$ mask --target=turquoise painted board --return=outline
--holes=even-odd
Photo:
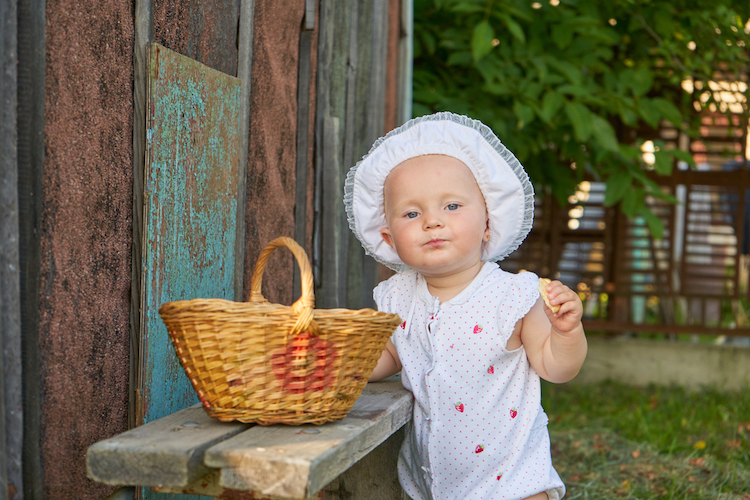
[[[235,244],[237,215],[244,212],[237,207],[239,178],[240,80],[217,71],[156,44],[150,44],[148,63],[146,162],[144,181],[144,219],[141,309],[141,336],[138,423],[146,423],[196,403],[198,399],[175,354],[166,329],[158,313],[159,308],[164,302],[197,298],[234,298]]]

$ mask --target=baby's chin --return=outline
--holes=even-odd
[[[467,273],[471,274],[478,271],[484,264],[484,262],[480,260],[466,262],[457,264],[453,262],[434,262],[429,265],[415,266],[410,266],[422,274],[425,278],[444,278],[457,275],[461,275]]]

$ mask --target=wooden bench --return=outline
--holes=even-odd
[[[395,433],[411,419],[413,399],[396,378],[368,384],[345,419],[317,426],[308,424],[297,426],[279,425],[265,426],[237,423],[225,423],[209,418],[199,404],[89,446],[86,457],[88,476],[93,480],[112,485],[148,486],[159,492],[199,494],[218,497],[228,490],[250,491],[257,495],[294,499],[311,498]],[[396,472],[394,467],[381,473],[395,478]]]

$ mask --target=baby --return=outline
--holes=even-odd
[[[540,298],[538,277],[532,273],[509,274],[496,265],[520,245],[532,227],[534,206],[533,187],[518,160],[504,146],[488,127],[469,118],[447,112],[414,119],[378,140],[367,155],[348,173],[344,195],[350,226],[370,256],[399,272],[375,288],[374,297],[380,311],[399,314],[404,321],[389,341],[370,380],[378,380],[401,371],[403,385],[415,398],[413,422],[398,457],[399,482],[411,499],[561,499],[566,489],[551,463],[547,416],[541,407],[540,378],[557,383],[568,382],[579,372],[588,348],[581,321],[583,305],[576,293],[556,280],[541,287],[555,313]]]

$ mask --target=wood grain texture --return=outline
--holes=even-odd
[[[234,298],[236,220],[238,212],[240,81],[156,44],[150,44],[147,146],[144,205],[144,234],[141,354],[145,376],[141,390],[142,423],[152,421],[197,402],[197,398],[175,354],[164,325],[158,314],[159,307],[166,302],[197,298]]]
[[[92,445],[88,450],[86,458],[88,478],[107,484],[173,487],[184,487],[201,478],[211,471],[203,465],[203,453],[209,447],[248,428],[250,424],[224,423],[210,418],[198,404]]]
[[[308,175],[309,165],[308,158],[310,137],[309,122],[311,102],[310,90],[312,74],[311,57],[313,38],[313,31],[304,31],[300,34],[299,45],[299,63],[297,100],[298,104],[297,115],[296,160],[295,185],[295,209],[294,218],[295,222],[294,239],[304,248],[307,242],[307,217]],[[300,296],[300,279],[299,272],[295,267],[294,280],[294,297]],[[306,10],[305,18],[306,24],[311,14]],[[314,9],[312,13],[314,29]]]
[[[147,48],[149,43],[153,41],[153,6],[151,0],[136,0],[134,13],[133,92],[133,224],[132,232],[133,236],[131,278],[130,326],[131,332],[130,349],[129,396],[128,427],[132,428],[142,421],[142,412],[139,388],[142,386],[144,376],[143,361],[140,351],[141,347],[141,282],[143,246],[143,193],[145,166],[146,136],[146,114],[148,77]]]
[[[353,117],[355,113],[353,81],[357,66],[357,15],[359,2],[338,2],[334,0],[322,0],[320,10],[320,19],[316,92],[315,161],[316,178],[315,187],[315,234],[313,240],[313,260],[319,305],[325,308],[346,307],[347,265],[349,233],[345,212],[341,200],[345,175],[353,158],[351,143]]]
[[[237,232],[235,246],[235,300],[241,301],[243,297],[245,266],[246,231],[247,232],[245,217],[241,213],[246,204],[247,194],[247,169],[251,98],[253,39],[254,0],[240,0],[240,13],[238,43],[238,68],[237,75],[241,83],[240,112],[240,146],[238,196],[238,207],[240,207],[240,214],[237,218]]]
[[[297,0],[255,0],[253,36],[252,87],[247,172],[245,215],[247,232],[244,258],[246,274],[244,297],[249,297],[249,276],[261,251],[267,243],[278,236],[294,236],[294,222],[297,120],[297,83],[300,31],[304,15],[304,2]],[[264,282],[264,294],[271,302],[287,304],[293,303],[293,262],[290,255],[273,256],[269,264],[269,272]]]
[[[23,340],[21,371],[22,407],[17,414],[20,420],[16,438],[21,441],[15,445],[22,452],[15,459],[17,466],[12,483],[17,492],[8,496],[15,500],[27,495],[43,497],[43,475],[41,449],[42,401],[43,386],[39,335],[40,317],[39,301],[42,264],[41,255],[41,231],[44,190],[43,180],[45,147],[45,74],[46,68],[45,37],[45,2],[40,0],[17,1],[17,116],[12,118],[17,121],[17,162],[18,198],[20,318],[21,336]]]
[[[410,500],[403,490],[399,482],[397,471],[397,463],[400,448],[405,438],[406,432],[406,425],[362,459],[354,464],[325,487],[318,495],[323,495],[322,500],[339,500],[343,498],[362,500]]]
[[[153,0],[154,41],[179,53],[202,63],[211,68],[233,76],[238,75],[238,25],[241,8],[241,0]]]
[[[17,146],[17,118],[18,100],[17,73],[6,69],[0,73],[0,343],[2,347],[0,381],[0,483],[6,485],[7,497],[14,498],[13,490],[22,490],[22,448],[23,444],[22,391],[22,354],[19,237],[18,169]],[[17,41],[17,17],[16,2],[0,1],[0,68],[16,68],[18,64]]]
[[[337,478],[357,478],[358,474],[347,473],[353,465],[388,439],[391,443],[370,466],[388,478],[393,479],[395,452],[404,435],[397,432],[412,418],[413,396],[404,389],[396,376],[385,381],[368,384],[345,419],[317,426],[311,425],[290,426],[286,425],[262,426],[237,423],[223,423],[208,417],[200,405],[193,406],[90,446],[86,458],[88,476],[93,480],[108,484],[151,486],[162,492],[183,493],[218,496],[228,491],[251,492],[258,498],[274,497],[300,499],[313,497]],[[398,488],[392,485],[385,485],[388,492]]]
[[[132,231],[133,1],[109,0],[102,2],[64,0],[59,2],[24,2],[25,16],[34,15],[39,31],[19,28],[19,45],[30,51],[19,57],[19,100],[22,89],[33,92],[33,107],[20,109],[18,118],[39,119],[34,128],[32,163],[25,163],[19,153],[19,174],[33,176],[34,191],[23,190],[23,196],[34,196],[33,204],[20,206],[20,215],[41,209],[37,225],[26,228],[38,238],[33,247],[21,246],[21,253],[37,258],[38,284],[35,309],[22,314],[23,342],[22,352],[27,362],[23,367],[24,498],[95,500],[108,496],[113,489],[86,480],[85,453],[90,444],[128,429],[129,326]],[[21,80],[21,63],[40,65],[30,80]],[[40,479],[43,490],[36,490]]]
[[[221,469],[220,486],[237,490],[251,490],[262,494],[301,499],[315,494],[403,426],[411,418],[412,396],[398,381],[369,384],[345,419],[318,426],[282,426],[254,427],[207,450],[204,462],[210,467]]]

